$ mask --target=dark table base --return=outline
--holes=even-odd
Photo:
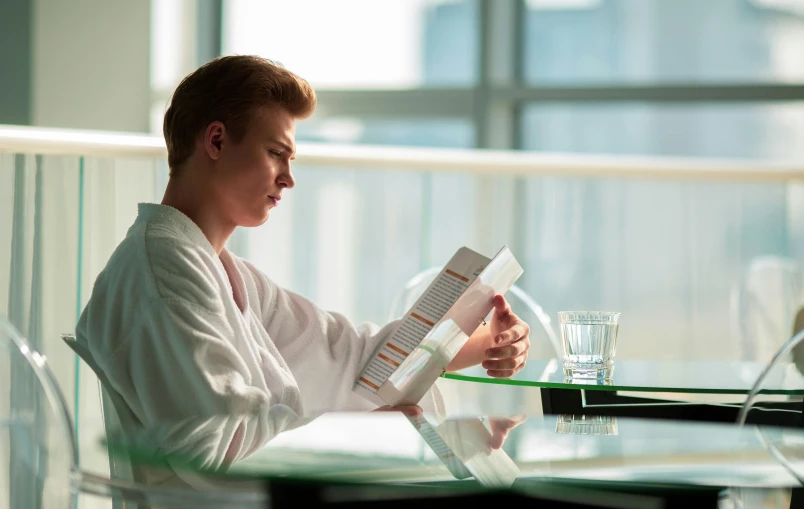
[[[605,482],[589,482],[554,480],[518,480],[512,489],[504,490],[483,489],[473,482],[433,483],[401,486],[329,485],[317,483],[279,482],[272,480],[268,485],[271,501],[270,507],[276,509],[301,507],[308,508],[327,507],[401,509],[465,509],[469,507],[552,507],[565,509],[586,508],[614,508],[625,509],[678,508],[687,509],[691,507],[716,508],[722,489],[715,487],[705,487]]]
[[[620,395],[615,392],[594,390],[541,388],[541,395],[544,415],[556,415],[560,414],[610,416],[730,423],[735,423],[740,409],[740,405],[729,405],[680,402]],[[780,426],[799,427],[803,425],[802,412],[802,402],[781,402],[761,404],[763,411],[750,412],[748,423]]]
[[[690,421],[702,421],[728,423],[736,423],[741,406],[734,405],[703,404],[671,401],[620,395],[615,392],[604,391],[542,388],[541,392],[543,411],[545,415],[567,414],[572,415],[630,417]],[[804,427],[804,407],[802,402],[781,402],[756,405],[762,408],[748,414],[747,423],[788,427]],[[804,488],[792,489],[791,508],[804,508]]]

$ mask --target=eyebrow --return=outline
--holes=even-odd
[[[289,145],[279,140],[274,140],[273,142],[281,147],[292,155],[291,160],[296,158],[295,157],[295,149]]]

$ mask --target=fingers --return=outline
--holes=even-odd
[[[507,315],[511,310],[510,306],[502,294],[498,294],[493,297],[492,302],[495,308],[495,312],[502,316]]]
[[[517,416],[509,418],[501,417],[489,417],[489,427],[492,434],[489,445],[492,449],[498,449],[502,446],[510,431],[522,423],[526,420],[526,416]]]
[[[499,431],[508,431],[516,427],[526,420],[525,417],[489,417],[489,425],[490,429],[494,432]]]
[[[515,374],[519,370],[488,370],[487,373],[490,377],[497,378],[509,378]]]
[[[521,416],[503,417],[490,418],[490,421],[495,421],[495,425],[501,429],[509,430],[512,429],[526,421],[527,417],[525,414]]]
[[[408,417],[412,417],[414,418],[423,416],[423,410],[417,405],[408,405],[404,406],[394,407]]]
[[[530,343],[528,336],[529,331],[526,324],[522,323],[513,326],[498,336],[507,335],[518,338],[509,344],[488,349],[486,352],[487,359],[482,362],[483,368],[487,369],[489,376],[501,378],[506,378],[511,376],[523,368],[526,362]]]
[[[409,417],[419,417],[423,415],[423,410],[417,405],[405,405],[393,406],[384,405],[386,406],[378,407],[372,411],[379,412],[389,412],[398,411]]]
[[[529,333],[529,329],[528,325],[520,320],[506,330],[498,334],[494,339],[495,345],[503,345],[512,343],[527,336]]]
[[[528,351],[529,347],[529,340],[517,341],[506,346],[491,348],[485,351],[486,355],[489,359],[505,359],[517,357]]]
[[[500,449],[508,435],[508,430],[496,430],[491,436],[489,442],[489,446],[493,449]]]
[[[496,360],[485,360],[481,363],[483,368],[489,370],[519,370],[524,366],[528,356],[523,354],[516,357]]]
[[[487,370],[487,374],[491,377],[498,378],[509,378],[525,367],[527,359],[527,352],[514,358],[494,360],[484,360],[482,363],[483,368]]]

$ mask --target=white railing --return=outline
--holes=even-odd
[[[445,149],[304,143],[299,143],[297,149],[297,164],[341,167],[356,169],[385,169],[423,171],[448,171],[481,174],[537,176],[581,176],[615,178],[646,178],[729,181],[781,181],[804,180],[804,161],[790,163],[758,160],[731,160],[727,159],[588,155],[464,149]],[[0,125],[0,153],[14,153],[76,155],[102,157],[167,158],[166,148],[161,136],[142,134]]]

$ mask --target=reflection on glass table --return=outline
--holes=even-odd
[[[399,412],[326,414],[303,426],[281,434],[250,456],[214,472],[200,466],[189,454],[160,452],[126,445],[134,462],[172,468],[184,479],[187,474],[201,470],[227,478],[299,478],[332,482],[387,483],[443,483],[466,477],[467,471],[488,487],[512,484],[514,488],[528,482],[558,479],[588,482],[611,482],[679,484],[703,486],[784,487],[798,486],[798,480],[768,452],[756,428],[717,424],[681,423],[618,418],[616,424],[616,434],[569,434],[560,432],[559,418],[532,416],[507,429],[500,450],[491,446],[493,418],[472,416],[438,419],[425,415],[429,429],[424,433]],[[451,453],[459,461],[458,467],[443,460]],[[787,430],[799,439],[804,439],[804,431]]]
[[[614,361],[613,375],[610,380],[565,378],[560,359],[531,359],[523,370],[508,379],[490,378],[482,368],[476,367],[456,373],[445,374],[444,378],[466,382],[540,388],[542,411],[546,414],[608,415],[614,416],[735,423],[743,397],[748,393],[765,366],[757,362],[725,361],[687,361],[619,359]],[[764,419],[762,414],[754,414],[748,422],[797,427],[802,408],[800,399],[804,392],[804,379],[794,363],[784,360],[768,376],[761,390],[762,395],[772,395],[787,412],[778,412]],[[646,395],[624,394],[620,392],[642,393]]]
[[[521,419],[514,420],[505,418],[490,417],[488,421],[488,427],[484,426],[485,418],[450,419],[439,422],[431,414],[408,418],[426,443],[457,480],[472,477],[481,485],[489,487],[510,487],[520,472],[517,466],[501,447],[503,439],[495,443],[495,437],[503,428],[506,435],[510,429],[521,423]]]
[[[617,421],[617,417],[608,416],[560,414],[556,418],[556,432],[564,434],[587,435],[618,435]]]
[[[614,370],[611,383],[565,378],[560,359],[529,359],[525,368],[509,379],[490,378],[482,367],[475,367],[456,373],[445,374],[445,378],[475,382],[503,384],[560,389],[575,389],[580,387],[587,390],[682,393],[747,394],[764,367],[763,363],[746,361],[693,361],[618,359],[614,363]],[[804,379],[793,363],[787,363],[775,372],[762,391],[769,394],[804,395]]]

